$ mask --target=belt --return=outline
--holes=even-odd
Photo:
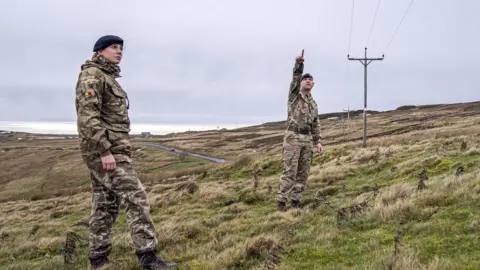
[[[307,128],[301,129],[297,127],[292,126],[288,126],[287,129],[288,131],[292,131],[296,133],[307,135],[310,135],[311,133],[311,129]]]

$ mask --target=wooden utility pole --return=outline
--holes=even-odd
[[[372,61],[377,60],[381,60],[385,59],[383,54],[381,58],[367,58],[367,48],[365,48],[365,54],[364,58],[350,58],[350,57],[349,53],[347,56],[348,60],[357,60],[359,61],[363,64],[364,68],[364,102],[363,123],[363,147],[366,147],[366,140],[367,120],[367,116],[366,118],[367,110],[367,67]]]
[[[342,114],[342,121],[344,124],[344,137],[346,136],[348,141],[350,129],[350,118],[349,111],[349,107],[348,105],[347,110],[343,109],[341,110],[344,112],[347,112],[347,120],[345,123],[343,112]]]

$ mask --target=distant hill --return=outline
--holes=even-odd
[[[463,107],[463,111],[480,110],[480,101],[476,101],[472,102],[461,103],[439,104],[412,105],[404,105],[400,106],[393,110],[383,111],[371,110],[367,110],[367,114],[371,115],[375,115],[385,113],[391,113],[397,111],[415,110],[424,109],[429,109],[442,108],[449,109],[453,107]],[[254,127],[265,127],[263,128],[277,127],[280,125],[286,125],[286,120],[281,121],[277,121],[264,123],[260,125],[253,126],[240,128],[235,130],[246,130],[250,129]],[[328,113],[319,114],[319,120],[325,120],[333,118],[340,118],[341,120],[342,114],[346,118],[348,114],[347,112],[332,112]],[[363,116],[363,110],[361,109],[348,111],[351,119],[356,117]]]

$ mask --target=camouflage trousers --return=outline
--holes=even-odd
[[[109,255],[111,247],[110,235],[118,214],[120,205],[124,206],[131,237],[134,246],[137,252],[154,251],[158,243],[153,222],[150,215],[150,207],[145,189],[132,165],[132,161],[130,157],[126,155],[114,155],[116,162],[116,168],[112,171],[107,171],[103,170],[101,161],[98,159],[96,162],[87,160],[87,165],[90,171],[91,184],[92,188],[92,204],[91,213],[89,221],[89,240],[90,258],[96,258],[103,255]]]
[[[280,179],[279,189],[277,195],[277,202],[286,202],[290,193],[291,199],[297,201],[301,201],[303,192],[305,188],[310,171],[313,155],[313,144],[311,135],[298,134],[288,131],[287,132],[284,138],[282,160],[283,158],[283,172]]]

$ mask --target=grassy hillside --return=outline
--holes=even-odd
[[[370,116],[368,148],[361,148],[362,119],[359,115],[351,119],[348,129],[340,120],[323,119],[321,123],[325,137],[325,153],[315,156],[302,208],[281,213],[276,212],[275,196],[281,171],[281,146],[284,123],[280,122],[228,131],[191,132],[145,139],[136,138],[135,165],[143,182],[147,187],[162,257],[180,263],[182,269],[477,269],[480,262],[479,240],[480,224],[480,103],[428,106],[406,106],[394,111],[376,113]],[[90,199],[88,174],[81,160],[76,140],[44,140],[21,134],[0,138],[0,263],[1,269],[83,269],[87,268],[88,238],[86,225],[90,211]],[[135,258],[123,209],[113,231],[113,259],[123,263],[114,269],[141,269]],[[228,159],[226,164],[215,164],[195,158],[182,158],[172,153],[140,145],[141,141],[153,142],[208,155]],[[67,235],[77,245],[70,264],[64,265],[64,254],[72,254],[66,246]]]

